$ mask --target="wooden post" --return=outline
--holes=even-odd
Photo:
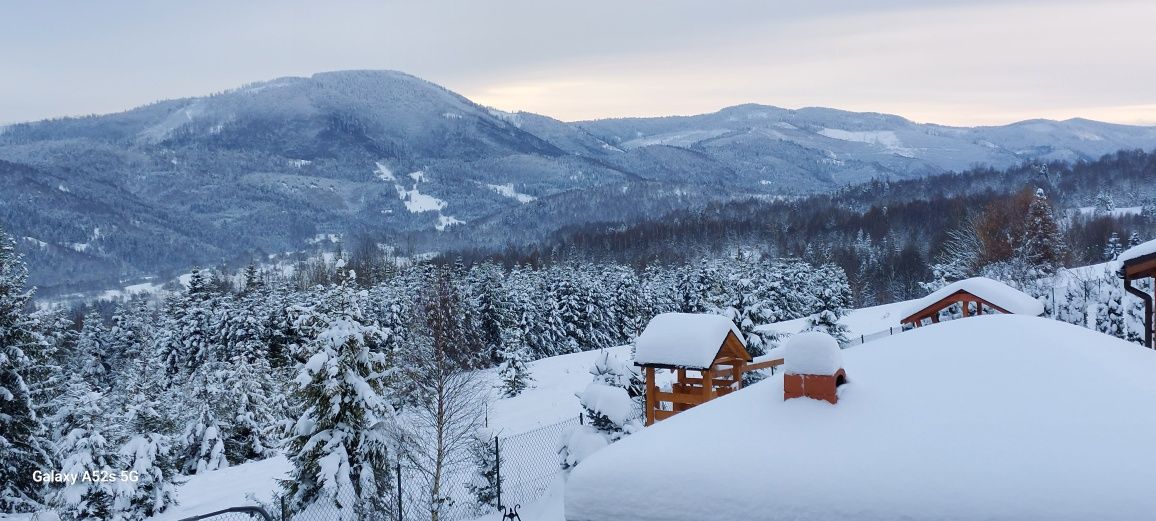
[[[736,383],[734,384],[736,389],[742,389],[742,377],[744,373],[745,365],[745,361],[738,361],[733,365],[732,370],[732,377]]]
[[[970,302],[966,299],[961,301],[962,311],[962,317],[970,317],[970,305],[969,307]]]
[[[655,367],[646,367],[646,426],[653,425],[655,418],[655,411],[657,406],[656,399]]]
[[[713,370],[709,368],[701,371],[704,391],[703,394],[706,400],[710,400],[714,397],[713,380]]]

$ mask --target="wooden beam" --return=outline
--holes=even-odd
[[[784,359],[781,358],[752,363],[746,365],[744,370],[746,371],[759,370],[774,367],[780,366],[784,363]]]
[[[656,402],[670,402],[674,404],[686,404],[695,405],[703,403],[710,400],[704,394],[696,393],[680,393],[657,391],[655,393]]]
[[[675,415],[679,411],[673,411],[659,410],[654,412],[654,420],[663,420]]]
[[[656,415],[657,400],[656,399],[657,390],[655,378],[655,367],[646,367],[646,425],[648,426],[654,423]]]

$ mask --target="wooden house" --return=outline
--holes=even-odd
[[[747,351],[742,334],[727,317],[710,314],[666,313],[654,317],[636,341],[635,363],[644,369],[646,381],[646,426],[695,406],[742,388],[742,375],[747,371],[772,367],[781,364],[782,360],[771,360],[755,363]],[[656,379],[658,370],[672,371],[676,377],[669,392],[660,390]]]
[[[982,277],[975,277],[952,283],[914,302],[900,322],[906,326],[918,327],[928,323],[938,323],[942,312],[958,305],[963,317],[992,313],[1019,314],[1038,316],[1044,312],[1043,304],[1033,297],[996,280]]]

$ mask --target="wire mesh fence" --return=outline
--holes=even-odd
[[[274,521],[273,517],[261,507],[250,507],[235,507],[197,516],[182,519],[182,521]]]
[[[529,505],[543,497],[562,472],[560,447],[563,436],[582,421],[580,415],[564,420],[521,433],[490,438],[486,451],[496,466],[497,475],[487,478],[480,476],[482,469],[469,458],[457,458],[440,470],[417,468],[400,461],[393,464],[392,477],[394,481],[371,506],[351,496],[339,497],[336,501],[319,503],[293,515],[285,498],[275,497],[273,505],[266,505],[272,514],[268,521],[465,521],[519,505]],[[240,521],[247,518],[203,518],[212,521]],[[480,488],[487,489],[482,498],[475,491]]]

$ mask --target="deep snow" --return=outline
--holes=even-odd
[[[844,365],[851,383],[841,387],[838,405],[807,399],[783,400],[782,374],[670,418],[614,444],[583,461],[570,475],[565,492],[566,520],[670,521],[709,519],[823,519],[828,520],[953,519],[1140,519],[1156,511],[1156,497],[1149,490],[1156,477],[1156,418],[1150,412],[1156,400],[1156,353],[1099,333],[1049,319],[1016,315],[993,315],[943,323],[889,337],[844,351]]]

